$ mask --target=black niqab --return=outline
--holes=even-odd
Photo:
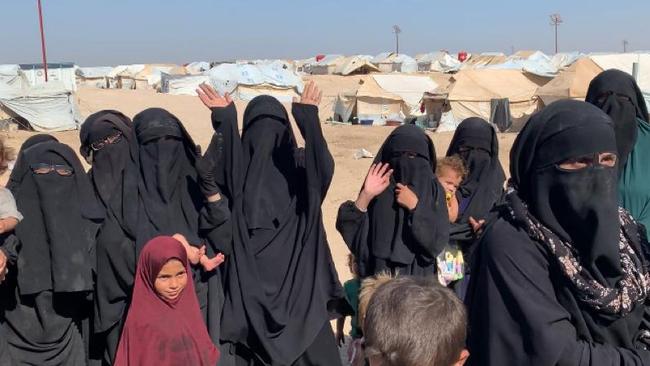
[[[322,222],[321,204],[332,178],[334,163],[323,137],[316,107],[294,104],[293,114],[305,140],[304,159],[295,159],[296,147],[288,118],[283,106],[275,98],[260,96],[251,101],[244,116],[244,131],[240,140],[234,104],[213,110],[212,117],[216,132],[208,152],[217,158],[217,181],[223,192],[229,192],[232,205],[233,235],[233,255],[227,265],[228,272],[223,317],[222,339],[234,345],[239,350],[244,346],[247,359],[254,358],[253,364],[291,365],[317,340],[331,314],[340,314],[349,310],[338,305],[346,303],[332,259]],[[321,357],[337,362],[326,361],[322,364],[337,364],[339,360],[334,347]]]
[[[6,188],[14,192],[25,174],[29,171],[29,167],[24,163],[23,158],[24,152],[31,147],[41,143],[51,141],[58,142],[58,140],[53,136],[46,134],[38,134],[30,137],[22,144],[18,154],[6,186]]]
[[[370,226],[370,239],[372,256],[393,263],[401,265],[411,265],[416,257],[434,258],[437,253],[435,248],[420,248],[413,245],[412,233],[408,224],[410,214],[396,202],[395,193],[396,184],[400,183],[408,186],[418,196],[418,205],[415,210],[442,211],[435,200],[445,195],[435,195],[440,188],[434,175],[436,160],[435,150],[432,141],[419,127],[412,125],[404,125],[395,129],[386,140],[375,158],[375,163],[388,163],[394,171],[390,186],[370,204],[368,210]],[[445,226],[442,219],[434,224]],[[386,268],[376,268],[375,273]]]
[[[197,147],[178,119],[166,110],[158,108],[149,108],[134,117],[134,128],[139,147],[140,178],[139,185],[139,215],[137,237],[138,252],[148,240],[159,235],[183,234],[192,244],[202,242],[198,236],[199,214],[203,201],[198,186],[195,165],[197,157]]]
[[[648,111],[643,94],[632,76],[620,70],[612,69],[604,71],[594,78],[590,83],[585,101],[598,107],[610,116],[614,123],[619,163],[619,172],[625,165],[629,155],[633,149],[638,135],[636,118],[648,122]]]
[[[458,155],[462,158],[469,172],[467,176],[460,185],[458,193],[459,201],[468,200],[459,214],[458,223],[467,223],[470,217],[478,220],[486,218],[489,211],[499,199],[503,192],[503,185],[505,181],[505,175],[498,156],[498,142],[496,132],[492,126],[481,118],[472,117],[464,120],[456,129],[448,150],[446,156]]]
[[[35,174],[28,170],[14,192],[18,209],[24,216],[24,220],[20,222],[16,228],[16,234],[21,244],[18,259],[18,284],[21,295],[34,294],[48,290],[55,292],[79,292],[92,290],[93,283],[92,279],[93,257],[95,241],[95,222],[104,217],[93,194],[89,180],[80,162],[74,152],[66,145],[56,142],[42,142],[25,150],[21,158],[26,167],[35,164],[64,165],[73,169],[72,176],[61,176],[55,172],[44,174]]]
[[[557,165],[567,159],[602,152],[616,152],[616,140],[611,134],[612,121],[597,109],[580,102],[562,101],[551,105],[535,116],[520,133],[511,151],[510,166],[512,181],[522,200],[528,204],[530,212],[541,222],[566,241],[573,243],[581,258],[594,277],[611,286],[620,278],[619,252],[617,246],[619,231],[616,179],[616,170],[598,165],[574,171],[565,171]]]

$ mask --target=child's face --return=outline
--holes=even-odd
[[[438,179],[440,183],[447,192],[454,194],[460,185],[462,181],[461,175],[452,169],[448,167],[441,167],[438,175]]]
[[[165,300],[172,301],[179,297],[182,292],[187,285],[188,277],[186,270],[182,262],[176,259],[171,259],[163,266],[157,276],[154,284],[156,293]]]

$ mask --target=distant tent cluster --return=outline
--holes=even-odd
[[[635,76],[646,98],[650,101],[650,53],[601,54],[561,53],[550,57],[539,51],[520,51],[508,56],[501,53],[457,54],[441,51],[420,54],[414,58],[407,55],[387,52],[375,56],[363,55],[319,55],[305,60],[246,60],[222,63],[194,62],[185,65],[165,64],[143,64],[96,67],[80,67],[70,63],[48,64],[49,83],[44,83],[44,71],[41,65],[0,65],[0,120],[10,119],[38,131],[54,131],[78,128],[80,122],[74,95],[77,88],[109,88],[150,90],[175,95],[196,95],[196,90],[201,83],[209,83],[222,93],[230,93],[234,99],[248,101],[258,95],[269,94],[287,103],[302,93],[304,81],[315,80],[324,92],[320,113],[321,119],[351,123],[381,125],[402,123],[409,118],[421,126],[453,131],[459,122],[468,117],[481,117],[498,126],[500,130],[515,130],[526,122],[529,116],[545,105],[561,99],[584,99],[589,82],[603,70],[615,68],[633,74],[633,64],[638,63]]]

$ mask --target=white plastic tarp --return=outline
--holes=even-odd
[[[120,65],[115,67],[108,75],[108,77],[113,78],[119,76],[135,77],[139,73],[144,70],[145,66],[144,64],[135,64],[131,65]]]
[[[112,67],[79,67],[76,71],[76,75],[85,78],[99,78],[106,77],[110,74],[113,69]]]
[[[9,89],[20,89],[28,86],[28,82],[22,73],[19,65],[0,65],[0,88]]]
[[[558,72],[558,68],[551,62],[551,58],[541,52],[537,51],[525,59],[519,58],[510,58],[503,63],[498,65],[487,66],[486,68],[493,69],[510,69],[523,71],[540,76],[547,77],[554,77]]]
[[[176,76],[163,74],[161,84],[161,92],[173,95],[184,95],[197,96],[196,89],[203,83],[209,83],[210,79],[208,75],[198,75]]]
[[[193,62],[185,66],[185,67],[188,73],[191,74],[195,75],[196,74],[200,74],[210,69],[210,64],[207,62]]]
[[[577,51],[576,52],[562,53],[558,53],[554,55],[551,59],[551,63],[558,69],[562,69],[566,68],[570,66],[584,55]]]
[[[22,90],[10,89],[4,89],[0,85],[0,104],[14,113],[26,120],[34,130],[41,132],[52,132],[78,129],[80,123],[80,119],[76,107],[73,93],[67,89],[61,82],[50,82],[46,84],[34,86]]]
[[[386,91],[392,94],[399,95],[408,107],[410,115],[421,115],[420,108],[420,103],[425,92],[433,92],[438,86],[432,79],[426,76],[400,75],[372,75],[379,86]]]
[[[424,67],[419,67],[421,71],[434,71],[446,73],[458,71],[461,67],[461,63],[458,59],[453,57],[445,52],[436,52],[432,53],[428,53],[417,59],[418,65],[422,65]]]
[[[232,93],[240,85],[252,86],[267,85],[282,89],[295,89],[297,93],[302,93],[303,85],[302,80],[298,74],[290,68],[284,69],[281,63],[274,63],[266,65],[255,65],[223,64],[219,65],[209,71],[208,75],[212,84],[218,92],[222,94],[227,92]]]

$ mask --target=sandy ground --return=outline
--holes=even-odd
[[[393,128],[389,127],[370,127],[333,124],[324,123],[323,128],[328,145],[336,163],[335,174],[330,189],[323,205],[323,216],[329,242],[337,269],[342,282],[351,277],[346,265],[347,249],[341,237],[334,227],[339,205],[348,199],[355,199],[372,159],[354,160],[353,155],[358,149],[363,148],[375,153]],[[212,129],[209,112],[196,97],[166,95],[148,91],[82,89],[77,94],[80,111],[83,117],[103,109],[116,109],[131,117],[144,109],[151,107],[162,107],[174,114],[181,120],[197,143],[206,148],[212,135]],[[508,156],[515,134],[499,134],[500,158],[505,170],[508,170]],[[430,133],[435,145],[438,156],[444,156],[453,133]],[[69,145],[77,152],[79,147],[78,130],[69,132],[53,133],[59,140]],[[24,140],[33,134],[26,131],[5,133],[8,145],[18,148]],[[246,103],[237,102],[240,123]],[[4,184],[9,173],[5,173],[0,179]]]

